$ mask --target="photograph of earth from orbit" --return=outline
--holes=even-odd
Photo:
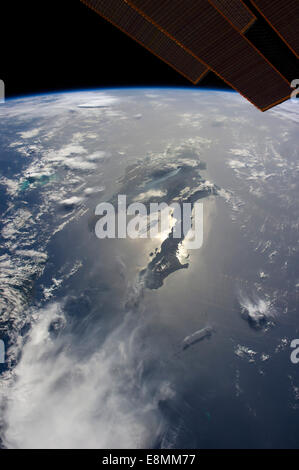
[[[0,210],[0,337],[6,345],[6,362],[0,366],[0,434],[2,448],[160,448],[164,449],[241,448],[299,448],[299,365],[291,361],[291,342],[299,337],[298,176],[298,105],[291,100],[263,114],[235,92],[166,88],[134,88],[70,92],[14,99],[0,105]],[[202,202],[204,209],[204,240],[201,249],[187,251],[183,239],[171,244],[168,232],[158,239],[98,239],[95,234],[95,208],[101,202],[115,202],[119,194],[127,195],[128,202]],[[187,337],[206,331],[185,347]]]

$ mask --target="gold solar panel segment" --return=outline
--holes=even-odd
[[[243,33],[247,31],[250,27],[256,20],[255,16],[245,4],[240,0],[212,0],[211,3],[223,13],[226,17],[239,31]]]
[[[264,111],[290,98],[290,85],[287,81],[258,50],[255,46],[253,46],[225,16],[222,11],[214,6],[212,0],[126,0],[126,2],[152,23],[196,58],[202,62],[227,83],[260,109]]]
[[[80,0],[85,4],[140,44],[156,56],[161,59],[194,84],[198,83],[208,72],[208,68],[174,41],[163,33],[149,21],[147,20],[123,0]]]
[[[123,0],[81,0],[81,1],[128,35],[155,55],[161,59],[193,83],[198,84],[201,79],[209,72],[209,68],[189,53],[174,41],[167,36]],[[255,18],[240,0],[214,0],[217,4],[240,31],[244,31],[248,29],[255,19]]]
[[[299,0],[251,0],[251,2],[259,12],[266,20],[297,57],[299,59]]]

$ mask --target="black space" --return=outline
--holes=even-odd
[[[63,90],[127,86],[193,86],[190,82],[164,63],[88,8],[78,0],[53,0],[46,2],[28,1],[19,2],[6,2],[2,9],[4,16],[2,20],[1,39],[2,48],[0,77],[5,83],[7,97]],[[259,47],[262,51],[290,81],[295,77],[295,68],[298,76],[298,66],[295,58],[284,44],[260,18],[258,22],[247,34],[248,38]],[[228,88],[222,80],[210,72],[199,85],[214,88]]]

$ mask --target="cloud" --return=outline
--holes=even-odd
[[[95,97],[84,103],[77,104],[79,108],[98,108],[109,107],[114,104],[118,102],[118,100],[115,96],[105,95],[107,94],[102,94],[102,95]]]
[[[293,101],[288,101],[278,106],[271,110],[270,110],[269,114],[271,113],[272,115],[276,117],[281,118],[287,122],[288,121],[292,121],[298,124],[299,120],[299,100]]]
[[[135,201],[150,200],[148,199],[155,198],[161,198],[167,194],[167,191],[163,190],[153,189],[146,192],[140,194],[133,199]]]
[[[21,360],[14,370],[15,379],[8,388],[7,405],[5,409],[3,439],[5,446],[9,448],[142,448],[152,446],[163,429],[163,420],[159,410],[159,402],[173,398],[174,393],[168,382],[162,379],[159,384],[152,384],[149,378],[145,379],[142,374],[149,353],[142,343],[139,333],[141,325],[136,326],[136,319],[127,314],[122,324],[103,340],[95,327],[91,338],[86,338],[85,348],[89,347],[88,354],[81,354],[78,338],[67,331],[65,314],[61,305],[54,303],[36,313],[37,320],[24,343]],[[97,345],[93,350],[91,344]]]
[[[42,128],[38,128],[27,131],[17,133],[21,136],[22,139],[28,139],[36,136],[40,133],[41,129]]]
[[[73,196],[67,199],[62,200],[61,203],[62,205],[69,206],[77,205],[78,204],[84,200],[84,198],[77,196]]]

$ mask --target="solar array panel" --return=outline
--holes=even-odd
[[[255,22],[256,18],[246,5],[240,0],[212,0],[211,3],[224,14],[229,21],[241,32],[243,33],[247,31],[251,25]]]
[[[193,56],[169,37],[162,32],[143,16],[123,0],[81,0],[84,3],[124,32],[155,55],[167,63],[193,83],[196,84],[208,73],[209,68]],[[240,0],[215,0],[215,4],[226,14],[231,22],[241,31],[247,30],[256,18]]]
[[[264,111],[290,97],[290,86],[287,81],[270,63],[227,19],[224,14],[214,7],[213,0],[124,0],[133,7],[149,21],[150,21],[169,37],[212,70],[226,82],[259,108]]]
[[[289,98],[291,93],[290,84],[247,38],[243,34],[257,19],[242,0],[80,0],[84,3],[184,76],[195,85],[211,70],[223,80],[259,108],[264,111]],[[298,29],[298,9],[299,0],[251,0],[282,37],[284,41],[292,44],[295,53],[298,42],[295,34]],[[290,6],[292,14],[287,11],[286,4]],[[287,18],[293,26],[287,27]]]
[[[199,61],[187,51],[166,35],[129,5],[123,0],[81,0],[81,1],[128,35],[152,53],[161,59],[193,83],[196,84],[207,74],[209,70],[203,63]]]
[[[270,24],[283,41],[288,45],[295,55],[299,58],[299,0],[251,0],[251,2],[261,14]]]

